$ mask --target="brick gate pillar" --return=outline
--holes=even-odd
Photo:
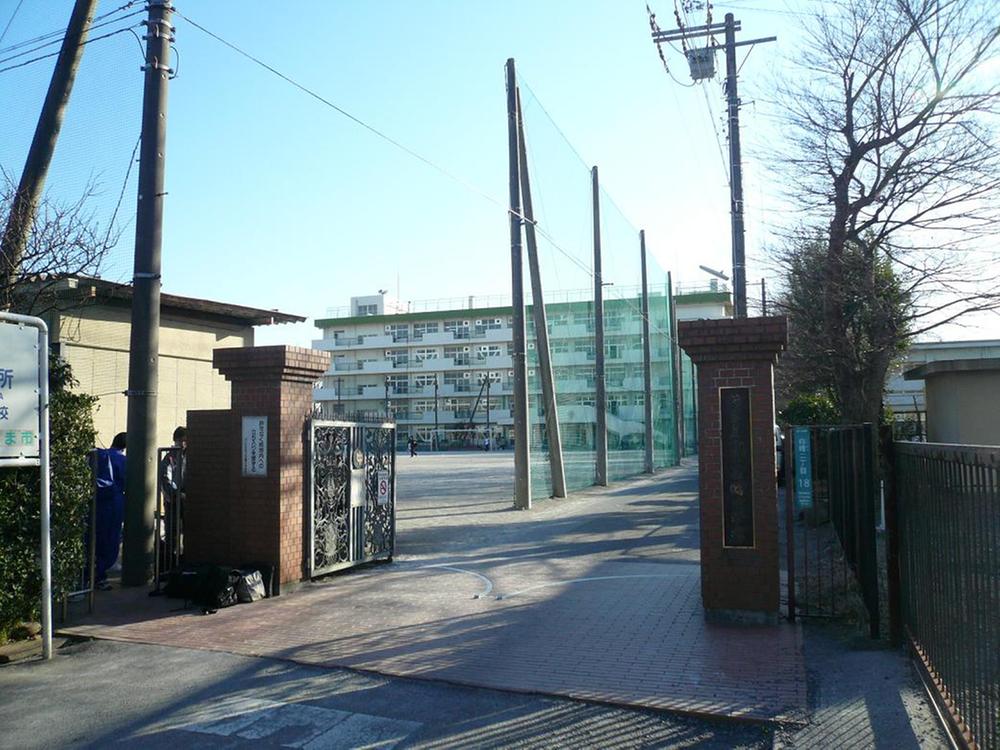
[[[701,576],[703,604],[709,619],[748,622],[776,622],[779,606],[779,566],[777,496],[775,465],[773,367],[787,343],[787,325],[785,317],[683,321],[678,323],[679,344],[697,366]]]
[[[329,367],[329,354],[292,346],[215,349],[212,363],[231,383],[231,410],[189,411],[189,449],[185,519],[185,560],[229,564],[265,562],[275,565],[275,578],[279,586],[304,579],[305,433],[313,402],[313,385]]]

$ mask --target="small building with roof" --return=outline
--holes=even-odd
[[[230,408],[230,383],[212,367],[212,356],[215,348],[253,346],[256,326],[302,322],[306,318],[272,310],[162,293],[159,338],[159,370],[157,394],[158,445],[170,445],[173,428],[186,423],[187,410]],[[48,323],[53,350],[69,363],[80,390],[98,397],[94,415],[98,446],[108,446],[116,433],[126,430],[128,373],[130,347],[132,286],[96,278],[70,277],[46,286],[47,310],[41,315]]]

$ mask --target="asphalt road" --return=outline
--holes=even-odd
[[[750,725],[720,724],[653,713],[542,697],[365,674],[347,670],[315,668],[272,659],[252,658],[222,653],[106,641],[86,641],[61,648],[52,662],[27,662],[0,668],[0,747],[7,749],[134,746],[145,748],[357,748],[579,748],[772,747],[772,730]]]

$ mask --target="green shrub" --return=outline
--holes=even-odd
[[[796,395],[780,413],[779,418],[782,424],[791,425],[831,425],[838,424],[842,419],[831,397],[823,392],[816,392]]]
[[[82,568],[84,555],[83,537],[92,489],[92,480],[86,454],[93,448],[95,436],[92,413],[96,398],[70,390],[75,383],[68,364],[52,356],[50,360],[51,498],[51,528],[53,591],[65,591],[73,585]],[[37,619],[40,606],[41,589],[40,558],[40,499],[39,472],[37,468],[0,469],[0,642],[5,641],[8,633],[22,621]]]

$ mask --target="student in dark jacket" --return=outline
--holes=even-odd
[[[115,436],[110,449],[98,449],[93,453],[94,468],[96,479],[96,526],[95,530],[96,542],[95,549],[96,585],[99,590],[109,590],[111,587],[107,579],[108,571],[117,561],[121,542],[125,503],[126,472],[126,433],[120,433]]]

